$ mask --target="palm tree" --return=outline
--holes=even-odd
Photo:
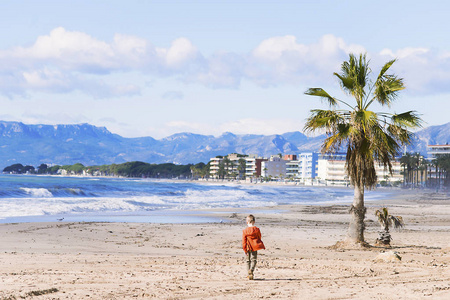
[[[389,107],[397,97],[399,92],[405,88],[402,79],[394,75],[388,75],[387,72],[396,60],[391,60],[384,65],[373,83],[369,77],[371,71],[365,54],[358,57],[350,53],[348,61],[344,61],[341,66],[341,74],[335,73],[344,92],[355,99],[356,103],[352,105],[329,95],[323,88],[310,88],[304,93],[313,96],[317,96],[326,101],[331,109],[327,110],[317,109],[311,110],[311,114],[305,125],[305,131],[313,132],[319,130],[325,130],[327,135],[322,146],[322,153],[331,153],[336,152],[343,146],[347,147],[346,162],[346,170],[354,189],[354,200],[350,210],[352,216],[349,226],[348,237],[351,242],[364,244],[364,221],[366,210],[364,203],[364,190],[374,188],[377,182],[375,167],[376,162],[388,169],[392,173],[392,162],[403,145],[411,144],[413,133],[408,129],[420,126],[421,119],[413,110],[399,114],[376,112],[369,110],[373,103]],[[340,104],[346,106],[348,109],[336,109]]]
[[[246,160],[242,158],[241,157],[238,161],[238,165],[237,169],[239,173],[239,179],[245,179],[246,167]]]
[[[403,170],[404,180],[404,186],[409,186],[407,185],[411,182],[412,166],[413,157],[412,156],[410,152],[406,153],[400,158],[400,163],[402,164],[404,171]]]
[[[389,232],[389,228],[394,225],[394,228],[399,228],[403,227],[404,223],[402,217],[400,216],[396,216],[390,215],[387,208],[385,207],[380,210],[376,210],[375,214],[378,218],[378,221],[382,227],[383,231],[381,232],[380,233],[380,238],[376,240],[378,241],[384,245],[386,245],[390,246],[391,236]]]

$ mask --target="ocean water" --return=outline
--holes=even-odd
[[[198,216],[198,211],[214,208],[224,208],[228,209],[261,207],[285,204],[315,204],[352,201],[353,190],[344,188],[312,187],[277,185],[243,185],[232,183],[218,183],[184,182],[140,179],[46,176],[8,175],[0,175],[0,223],[19,222],[36,222],[55,221],[62,218],[67,221],[145,222],[168,223],[190,223],[219,221],[212,212],[207,216]],[[371,199],[382,197],[382,193],[373,192],[365,197]]]

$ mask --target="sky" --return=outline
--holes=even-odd
[[[218,136],[225,132],[240,134],[278,134],[302,130],[311,109],[328,107],[318,99],[304,94],[309,87],[321,87],[337,98],[349,100],[341,90],[332,72],[339,72],[341,63],[348,58],[349,53],[367,53],[373,77],[388,60],[397,59],[390,71],[404,79],[406,87],[389,111],[393,113],[415,110],[421,115],[425,127],[450,122],[450,39],[448,33],[450,26],[450,1],[324,1],[318,0],[298,1],[180,1],[106,0],[48,1],[1,1],[0,13],[0,121],[18,121],[28,124],[72,124],[87,123],[106,128],[112,132],[127,137],[151,136],[160,139],[176,133],[188,132]]]

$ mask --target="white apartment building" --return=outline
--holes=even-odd
[[[432,161],[432,160],[436,159],[437,156],[441,155],[450,154],[450,145],[446,144],[444,145],[428,145],[427,149],[428,159]],[[436,180],[439,176],[435,168],[429,168],[427,176],[431,179]]]
[[[210,176],[214,178],[217,178],[218,176],[219,166],[223,159],[224,158],[222,158],[215,157],[210,159]]]
[[[319,154],[315,152],[310,152],[308,153],[301,153],[300,152],[298,162],[299,160],[299,169],[298,178],[302,179],[303,180],[311,180],[316,178],[318,174],[318,162]]]
[[[226,156],[227,159],[229,160],[227,164],[223,166],[228,176],[234,177],[238,177],[244,175],[247,177],[257,177],[261,175],[261,163],[264,159],[253,154],[247,155],[241,155],[233,153]],[[216,157],[210,159],[210,176],[213,178],[219,178],[219,170],[223,161],[225,157]],[[241,171],[241,161],[243,160],[242,164],[245,168]]]
[[[326,182],[331,184],[344,185],[348,185],[348,177],[345,170],[346,160],[346,154],[340,153],[330,155],[320,155],[318,160],[318,164],[317,179],[322,180]]]
[[[436,158],[437,155],[450,154],[450,145],[446,144],[447,145],[428,145],[428,156],[431,160],[432,159]]]
[[[318,174],[317,179],[324,180],[327,184],[340,185],[349,185],[349,179],[346,173],[346,153],[338,153],[336,154],[328,155],[321,155],[318,161]],[[402,169],[401,165],[399,161],[392,161],[392,176],[387,168],[386,170],[383,165],[375,164],[376,173],[378,178],[378,182],[383,181],[391,182],[392,183],[396,182],[403,181]]]
[[[301,163],[297,160],[292,160],[290,161],[286,161],[286,177],[290,178],[294,178],[294,179],[298,178],[299,172],[299,163]]]

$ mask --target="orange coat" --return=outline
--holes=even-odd
[[[242,244],[244,252],[246,253],[250,251],[255,251],[265,249],[265,247],[261,239],[261,234],[260,229],[254,226],[252,227],[247,227],[247,228],[243,230]]]

